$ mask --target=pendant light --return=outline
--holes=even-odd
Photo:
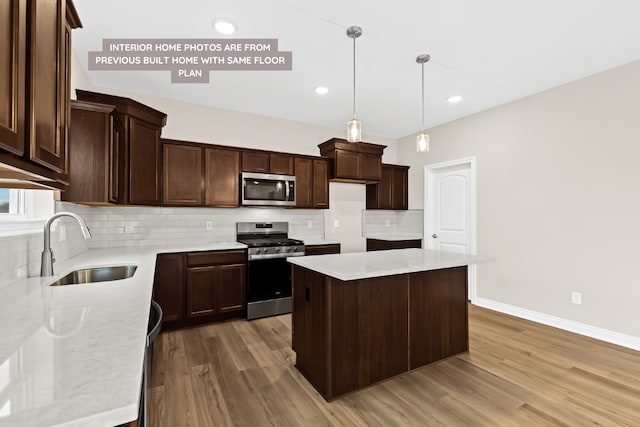
[[[429,151],[429,135],[425,131],[424,119],[425,115],[424,100],[424,64],[430,60],[430,55],[426,54],[421,54],[416,57],[416,62],[421,64],[422,70],[422,86],[422,93],[421,91],[422,99],[422,128],[421,132],[417,137],[417,151],[422,152]]]
[[[362,35],[362,28],[358,26],[352,26],[347,29],[347,36],[353,39],[353,118],[347,123],[347,141],[352,142],[361,142],[362,137],[361,126],[361,122],[356,119],[355,109],[356,87],[356,39]]]

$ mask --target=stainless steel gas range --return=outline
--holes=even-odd
[[[237,241],[248,246],[247,283],[247,320],[282,314],[291,312],[292,302],[291,268],[285,259],[288,257],[305,255],[303,241],[288,238],[288,222],[237,222]]]

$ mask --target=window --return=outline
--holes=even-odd
[[[21,234],[39,231],[41,230],[44,219],[50,216],[54,211],[54,204],[53,191],[43,190],[28,190],[0,188],[0,236]]]
[[[8,189],[0,188],[0,215],[8,215],[24,217],[26,213],[25,210],[25,190]]]

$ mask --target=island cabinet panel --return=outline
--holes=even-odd
[[[297,355],[297,366],[317,389],[326,395],[327,391],[326,346],[326,278],[321,274],[303,268],[294,268],[293,272],[294,282],[302,284],[293,288],[293,309],[298,315],[292,319],[292,328],[294,332],[292,336],[292,347]]]
[[[202,181],[203,173],[202,148],[198,146],[187,145],[165,142],[163,142],[163,166],[162,170],[163,184],[163,205],[184,206],[202,206],[203,202],[203,196]]]
[[[468,350],[468,344],[467,267],[457,267],[412,274],[410,279],[409,290],[410,307],[409,328],[412,332],[410,346],[410,370]]]
[[[213,148],[205,148],[205,170],[204,175],[205,205],[211,207],[238,207],[240,203],[239,176],[240,178],[240,152],[236,150],[232,150]]]
[[[347,281],[342,281],[294,264],[293,277],[292,347],[296,354],[296,366],[328,401],[393,376],[468,350],[467,281],[467,266]]]
[[[347,282],[331,279],[330,296],[330,360],[332,371],[330,377],[331,385],[329,398],[341,395],[408,370],[407,347],[408,338],[407,319],[407,292],[401,291],[406,288],[407,279],[405,275],[392,276]]]

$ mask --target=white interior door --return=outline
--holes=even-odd
[[[461,253],[475,253],[475,159],[465,159],[458,161],[425,166],[425,245],[427,249]],[[473,301],[475,293],[475,266],[469,266],[469,299]]]
[[[434,176],[434,201],[432,205],[433,227],[431,234],[426,236],[428,243],[427,248],[459,253],[469,253],[471,241],[470,230],[470,214],[469,210],[470,204],[468,186],[469,188],[469,168],[435,171]]]

